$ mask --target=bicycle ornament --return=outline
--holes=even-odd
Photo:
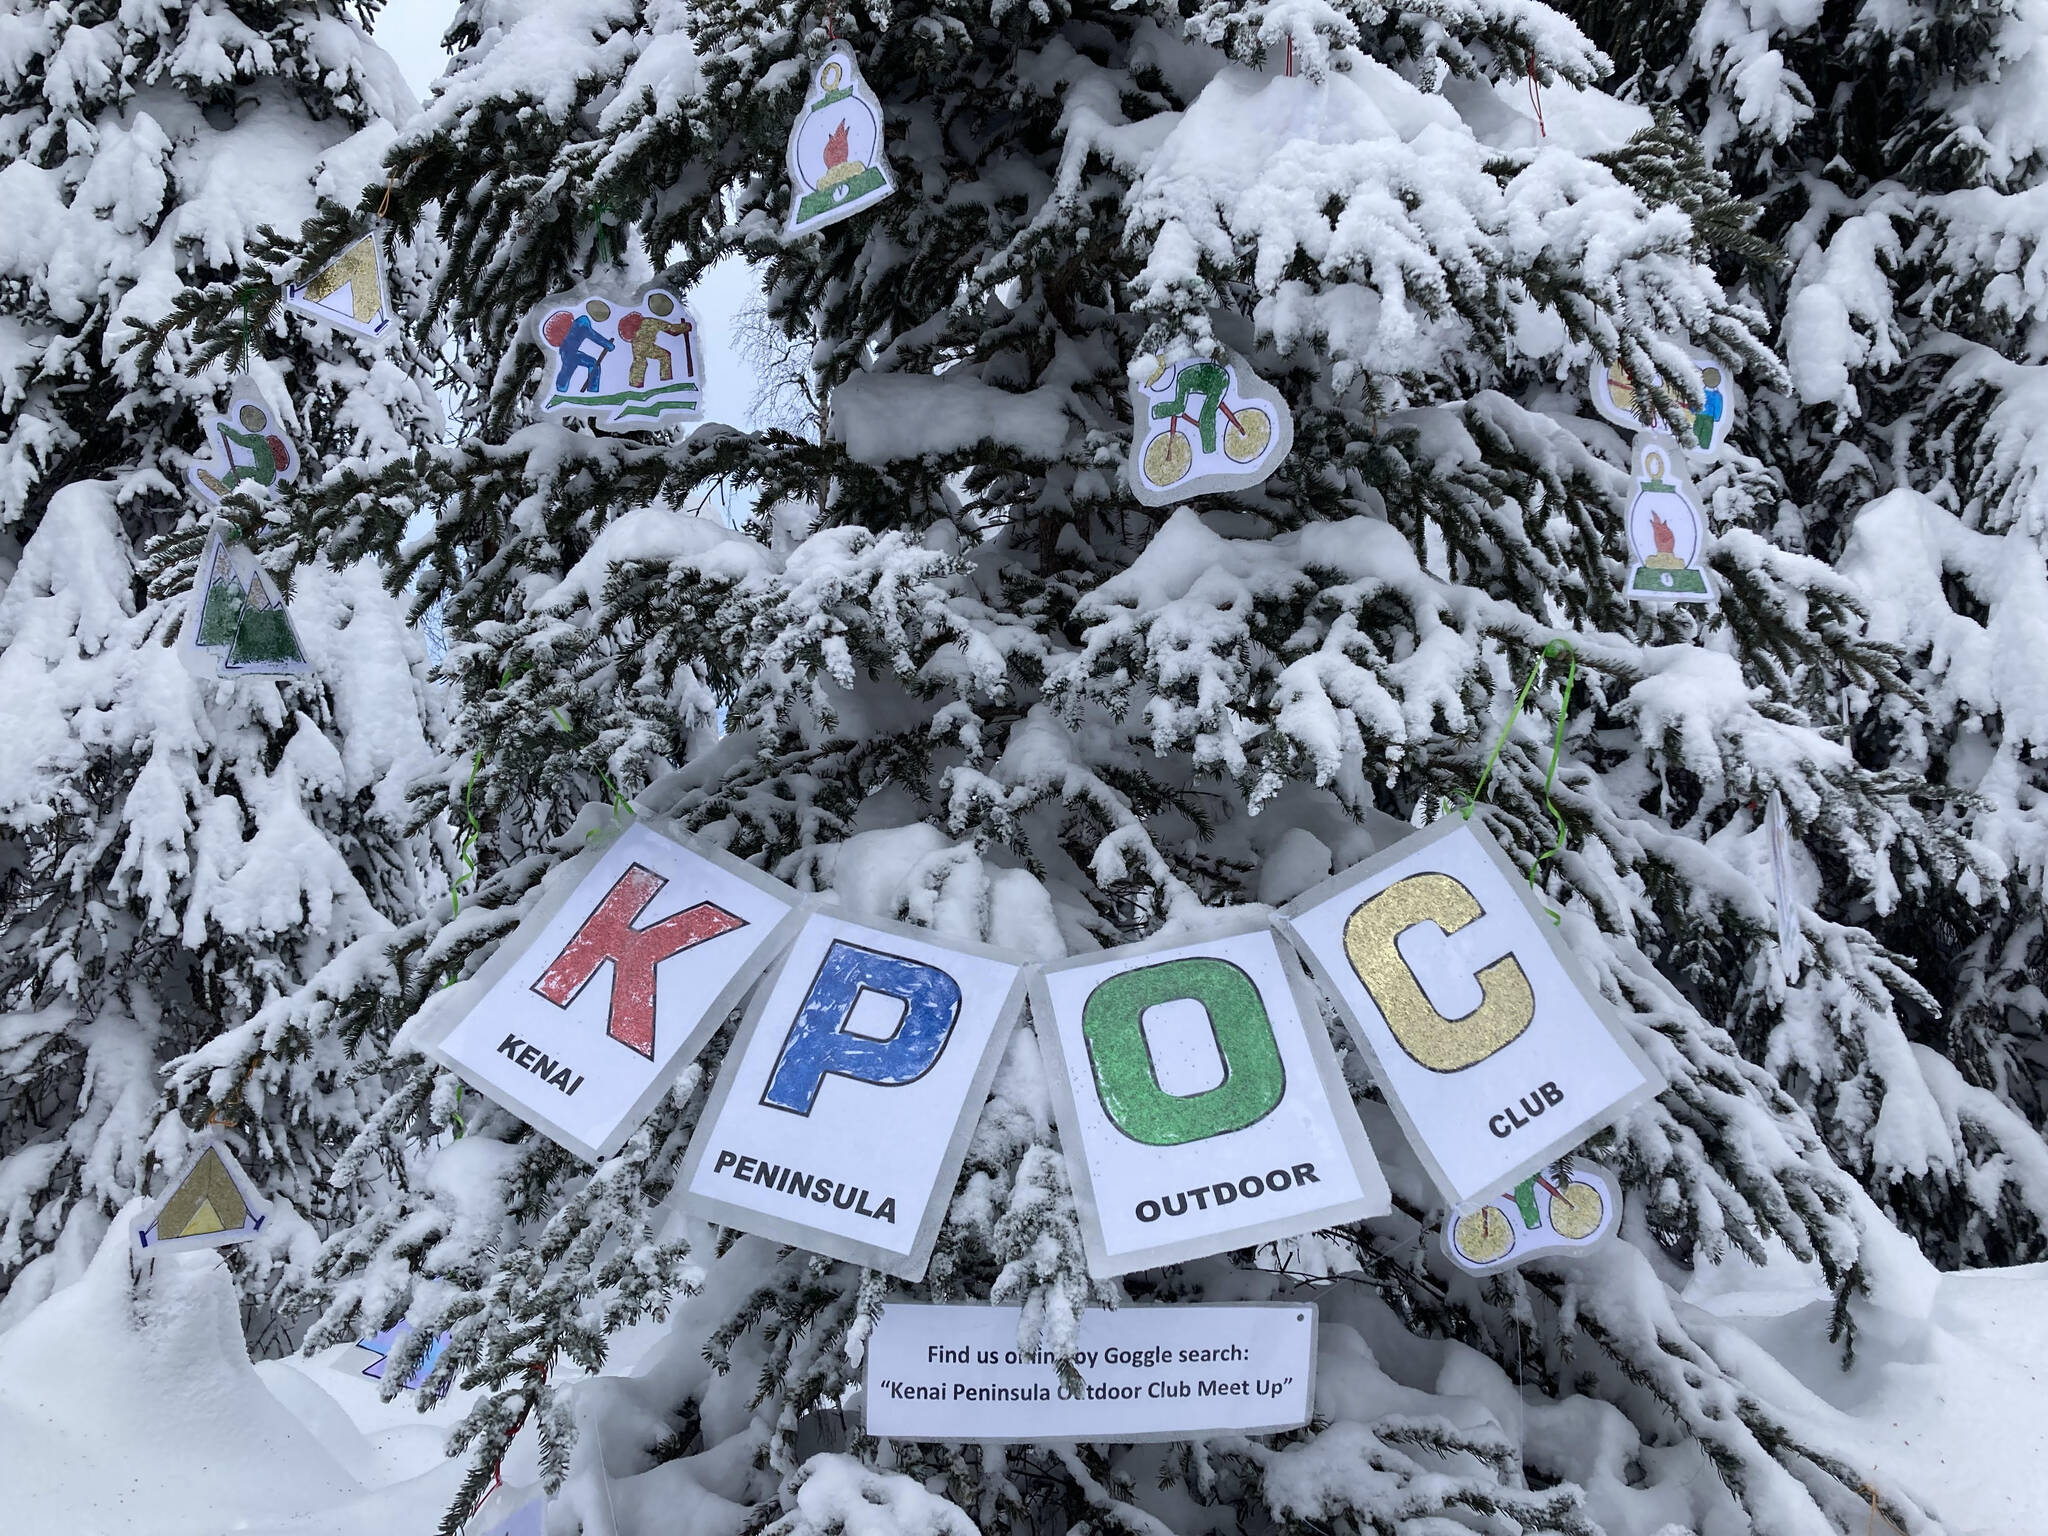
[[[538,409],[543,416],[561,418],[586,417],[618,430],[656,430],[702,418],[704,348],[695,320],[674,291],[654,285],[625,302],[593,289],[552,299],[533,312],[532,337],[545,353]]]
[[[1713,604],[1716,596],[1701,563],[1706,522],[1669,439],[1644,437],[1636,443],[1635,464],[1636,493],[1628,511],[1627,528],[1633,555],[1626,592],[1630,600],[1665,603]]]
[[[1568,1178],[1554,1166],[1524,1180],[1511,1191],[1451,1213],[1444,1228],[1444,1252],[1461,1268],[1477,1275],[1514,1267],[1542,1256],[1582,1252],[1606,1240],[1616,1230],[1621,1212],[1619,1185],[1610,1172],[1577,1159]]]
[[[850,47],[835,41],[815,71],[806,101],[790,133],[786,160],[794,191],[787,228],[790,234],[810,233],[838,222],[890,196],[896,189],[882,152],[882,107],[862,78]]]
[[[1169,365],[1156,358],[1143,358],[1132,383],[1134,434],[1127,478],[1137,499],[1148,506],[1166,506],[1203,492],[1246,489],[1267,479],[1289,452],[1293,438],[1292,416],[1277,391],[1234,355],[1223,361],[1194,357]]]

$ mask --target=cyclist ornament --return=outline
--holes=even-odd
[[[1291,449],[1293,429],[1290,411],[1275,389],[1253,373],[1242,359],[1232,354],[1221,360],[1195,356],[1170,365],[1153,356],[1141,359],[1132,380],[1134,433],[1126,475],[1134,495],[1146,506],[1164,507],[1204,492],[1246,489],[1267,480]]]
[[[1584,1251],[1607,1240],[1617,1228],[1621,1211],[1620,1185],[1608,1171],[1581,1160],[1573,1160],[1569,1176],[1551,1166],[1487,1201],[1451,1212],[1444,1225],[1443,1250],[1457,1266],[1473,1274],[1490,1274],[1548,1255],[1553,1257]]]
[[[535,309],[529,324],[544,357],[538,408],[543,416],[559,418],[586,417],[619,431],[657,430],[703,418],[703,349],[695,320],[674,290],[656,284],[623,301],[595,289],[558,297]]]
[[[1668,438],[1639,437],[1635,451],[1636,490],[1627,513],[1627,531],[1633,559],[1627,577],[1627,596],[1636,602],[1713,604],[1717,598],[1702,564],[1707,523]]]
[[[834,42],[814,72],[803,108],[792,128],[787,149],[787,165],[792,184],[792,203],[787,228],[792,235],[818,231],[889,197],[896,188],[883,154],[881,105],[862,78],[851,49],[844,42]]]

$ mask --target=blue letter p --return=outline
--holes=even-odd
[[[762,1103],[801,1115],[809,1115],[825,1075],[839,1075],[870,1084],[894,1086],[913,1082],[930,1070],[941,1054],[959,1014],[962,993],[955,979],[932,965],[834,940],[798,1012],[762,1097]],[[905,1005],[901,1023],[889,1038],[874,1038],[845,1031],[862,990],[892,997]]]

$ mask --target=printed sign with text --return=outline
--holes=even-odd
[[[550,877],[554,891],[519,926],[479,975],[464,985],[469,1003],[453,1021],[423,1032],[423,1050],[570,1150],[593,1162],[614,1152],[657,1102],[681,1066],[697,1054],[801,922],[792,891],[714,848],[683,842],[636,822],[603,848],[587,852]]]
[[[1386,1097],[1440,1189],[1456,1206],[1510,1187],[1662,1088],[1662,1081],[1569,952],[1481,821],[1451,816],[1365,865],[1329,880],[1284,908],[1281,921],[1369,1054]]]
[[[682,1183],[691,1206],[706,1219],[910,1279],[921,1278],[1003,1046],[1021,1010],[1022,961],[994,950],[897,924],[864,923],[819,910],[808,917],[774,976],[763,986],[731,1051],[683,1166]]]
[[[1033,984],[1034,1021],[1048,1056],[1062,1138],[1073,1172],[1091,1275],[1108,1277],[1387,1213],[1389,1191],[1351,1101],[1312,996],[1263,918],[1197,940],[1142,944],[1045,967]]]
[[[1050,1352],[1020,1353],[1018,1307],[888,1303],[865,1344],[865,1429],[870,1436],[930,1442],[1032,1442],[1196,1440],[1212,1434],[1278,1433],[1307,1424],[1314,1402],[1317,1314],[1314,1304],[1187,1304],[1090,1309],[1080,1317],[1075,1367],[1084,1384],[1078,1394],[1060,1379]]]

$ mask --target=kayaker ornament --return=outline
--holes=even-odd
[[[1133,493],[1146,506],[1163,507],[1204,492],[1245,489],[1265,481],[1286,457],[1294,439],[1291,414],[1278,392],[1233,354],[1221,360],[1195,356],[1170,365],[1155,357],[1141,358],[1131,380],[1134,443],[1126,474]]]
[[[853,52],[844,42],[834,42],[815,70],[807,99],[791,131],[787,152],[788,169],[794,186],[788,233],[812,233],[846,218],[890,196],[897,189],[882,154],[882,107],[861,77]]]
[[[1626,518],[1632,557],[1626,595],[1637,602],[1712,604],[1717,599],[1702,564],[1706,519],[1680,467],[1670,440],[1663,438],[1639,438],[1635,452],[1636,490]]]
[[[703,350],[695,319],[673,290],[656,284],[625,301],[593,289],[554,298],[533,312],[533,335],[545,354],[538,408],[543,416],[559,418],[586,417],[618,431],[657,430],[703,418]]]
[[[1734,425],[1741,403],[1730,369],[1713,356],[1693,350],[1687,353],[1693,373],[1691,393],[1702,402],[1690,412],[1690,427],[1680,440],[1681,449],[1690,457],[1711,458],[1722,450]],[[1636,432],[1667,433],[1674,429],[1648,398],[1636,389],[1619,361],[1607,365],[1596,356],[1591,366],[1588,389],[1596,412],[1608,422]],[[1666,380],[1672,394],[1683,400],[1689,392]]]

